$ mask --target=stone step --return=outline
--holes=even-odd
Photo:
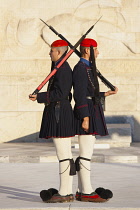
[[[132,142],[131,129],[131,128],[130,124],[107,124],[107,126],[109,134],[108,136],[102,136],[102,137],[97,135],[96,138],[97,139],[96,141],[95,148],[100,149],[108,149],[114,147],[129,147]],[[76,149],[77,147],[78,149],[78,143],[77,145],[78,140],[78,136],[76,136],[76,137],[72,139],[72,143]]]
[[[56,155],[46,156],[31,156],[27,155],[21,156],[22,155],[18,155],[16,156],[6,156],[0,157],[0,163],[51,163],[58,162],[57,156]],[[140,163],[140,155],[116,155],[112,155],[96,154],[96,150],[94,155],[93,153],[93,155],[91,161],[91,162],[96,163]],[[76,160],[77,156],[73,155],[74,160]]]
[[[42,207],[34,208],[36,207],[31,208],[33,207],[27,208],[29,207],[21,208],[20,209],[21,210],[47,210],[45,209],[50,210],[68,210],[72,209],[77,210],[94,210],[98,209],[103,210],[140,210],[140,208],[139,207],[135,208],[136,207],[132,208],[134,207],[130,208],[126,207],[116,207],[118,208],[110,207],[101,207],[99,206],[95,208],[90,206],[88,207],[81,207],[82,205],[81,206],[82,201],[79,206],[80,207],[73,208],[74,204],[77,204],[77,202],[73,202],[75,203],[67,203],[68,206],[72,206],[73,207],[72,208],[66,207],[61,205],[65,205],[62,203],[60,206],[60,203],[55,204],[56,205],[61,207],[53,207],[54,204],[49,204],[51,205],[46,204],[48,205],[46,206],[52,206],[47,208]],[[20,210],[18,209],[20,208],[1,208],[0,206],[0,210]],[[94,204],[95,206],[95,203]]]
[[[55,149],[53,143],[11,143],[6,143],[4,144],[0,144],[0,163],[41,163],[54,162],[58,162]],[[94,150],[91,162],[98,163],[140,163],[140,143],[132,143],[130,147],[113,147],[109,149],[96,149]],[[79,156],[79,149],[72,147],[72,152],[74,160]]]

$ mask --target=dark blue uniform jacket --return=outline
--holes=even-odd
[[[90,115],[87,102],[87,97],[89,96],[94,97],[93,76],[91,69],[89,65],[89,61],[86,60],[81,58],[77,65],[74,67],[73,74],[73,78],[74,96],[76,106],[74,107],[78,110],[77,111],[80,118],[81,119],[85,117],[90,116]],[[104,92],[100,92],[100,97],[104,97]]]

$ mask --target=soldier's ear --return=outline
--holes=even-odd
[[[59,50],[57,51],[59,56],[61,54],[63,53]]]
[[[85,54],[88,54],[89,53],[89,49],[87,48],[85,48],[84,51]]]

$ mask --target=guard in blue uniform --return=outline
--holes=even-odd
[[[104,202],[108,199],[112,197],[112,192],[111,194],[109,190],[110,195],[107,199],[103,199],[99,198],[92,188],[90,178],[90,162],[93,152],[95,141],[95,135],[103,136],[108,135],[106,124],[103,111],[102,106],[100,102],[101,98],[107,96],[117,93],[117,87],[115,91],[110,90],[106,92],[100,93],[99,89],[99,85],[97,77],[95,61],[99,53],[97,46],[97,42],[92,39],[85,39],[81,42],[80,47],[81,57],[79,61],[74,68],[73,73],[73,81],[74,95],[75,105],[74,109],[75,121],[75,134],[78,135],[79,149],[79,156],[76,160],[76,165],[78,173],[78,189],[76,195],[76,200],[95,202]]]
[[[74,136],[74,120],[72,108],[70,102],[70,93],[72,86],[72,71],[68,63],[69,62],[64,62],[62,66],[58,70],[56,74],[51,78],[48,87],[47,92],[38,93],[37,95],[30,95],[30,99],[33,101],[37,100],[38,103],[45,103],[45,105],[39,137],[48,139],[52,137],[55,145],[57,157],[58,157],[60,170],[59,169],[60,179],[60,186],[58,191],[54,189],[51,191],[51,195],[48,200],[48,194],[46,194],[46,191],[41,191],[40,195],[43,201],[52,203],[59,202],[67,202],[75,200],[72,193],[72,185],[73,175],[76,174],[74,161],[73,160],[71,150],[71,139],[70,137]],[[63,40],[57,40],[51,44],[50,57],[56,67],[65,55],[68,49],[68,43]]]

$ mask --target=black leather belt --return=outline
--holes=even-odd
[[[51,104],[55,104],[59,103],[64,100],[69,100],[69,96],[64,99],[59,101],[55,101],[50,103],[44,103],[46,107],[47,106]]]

